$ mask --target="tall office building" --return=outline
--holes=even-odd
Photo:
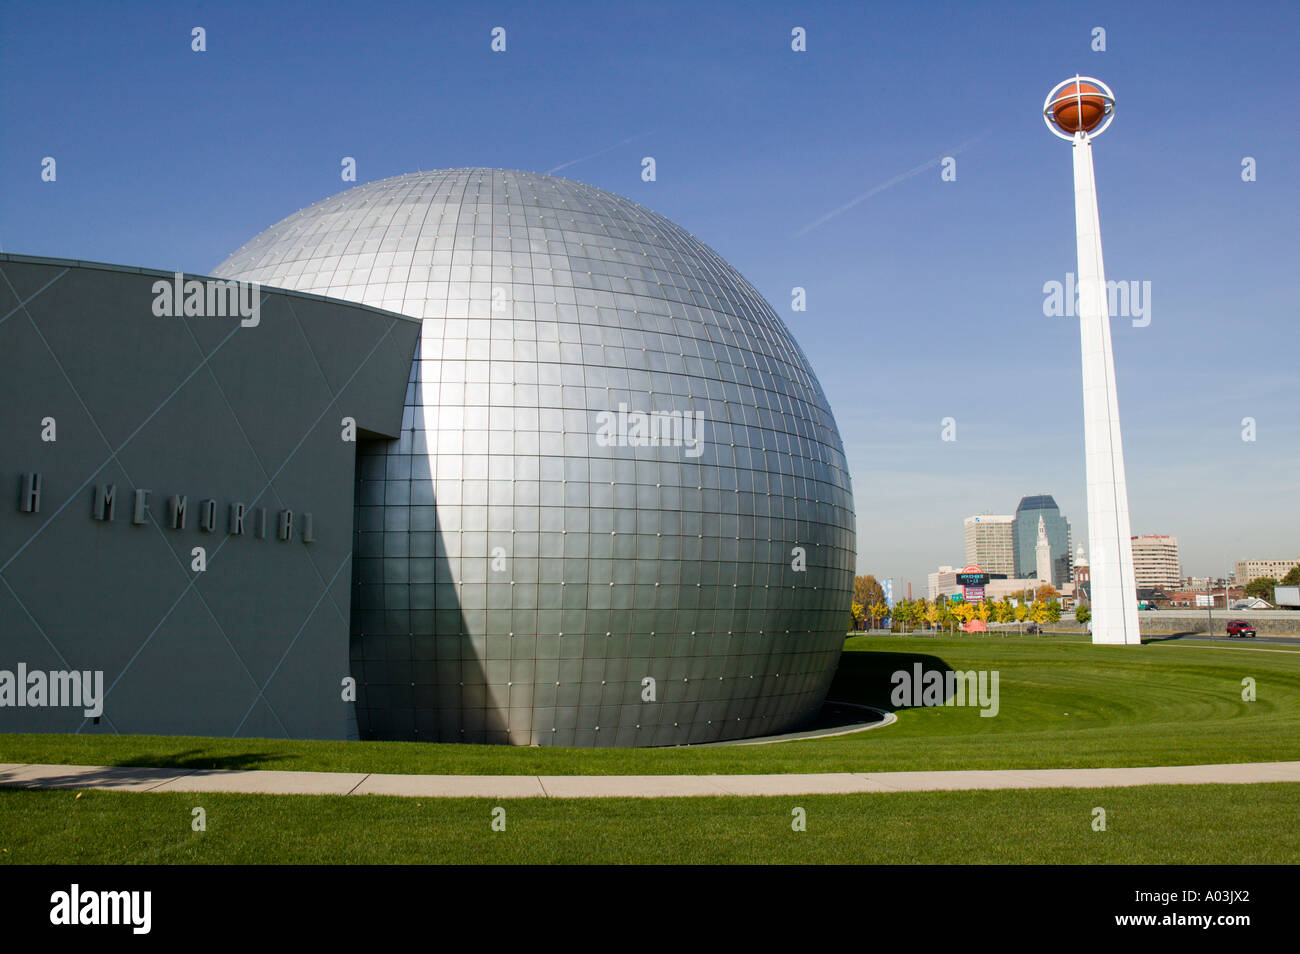
[[[1059,587],[1072,580],[1072,535],[1069,522],[1062,515],[1054,499],[1049,495],[1032,495],[1021,499],[1013,519],[1012,529],[1015,552],[1015,576],[1019,578],[1034,578],[1038,576],[1037,563],[1038,521],[1042,518],[1050,548],[1052,585]]]
[[[1014,515],[1001,515],[983,514],[964,518],[965,557],[967,565],[978,565],[986,572],[993,574],[1004,574],[1008,577],[1015,577],[1015,549],[1013,533]]]
[[[1143,535],[1131,537],[1136,585],[1139,589],[1157,587],[1177,587],[1182,579],[1177,537],[1164,535]]]

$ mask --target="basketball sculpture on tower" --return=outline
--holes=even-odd
[[[1079,312],[1082,357],[1088,521],[1093,643],[1140,644],[1130,523],[1104,269],[1092,156],[1092,140],[1107,128],[1113,119],[1114,97],[1107,85],[1093,78],[1076,76],[1057,85],[1047,96],[1043,109],[1044,122],[1055,135],[1072,143],[1078,261]]]

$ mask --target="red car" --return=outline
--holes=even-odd
[[[1230,637],[1249,637],[1253,638],[1257,635],[1255,628],[1247,622],[1238,620],[1227,623],[1227,635]]]

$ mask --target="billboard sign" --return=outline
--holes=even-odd
[[[978,603],[984,599],[985,587],[989,580],[989,575],[983,572],[978,565],[969,565],[960,573],[956,574],[956,581],[962,588],[964,598],[967,602]]]

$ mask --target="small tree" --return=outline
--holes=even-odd
[[[1084,626],[1090,621],[1091,617],[1090,607],[1086,604],[1080,604],[1075,611],[1075,620]]]
[[[1015,610],[1010,601],[1009,597],[1004,596],[1002,600],[997,603],[995,610],[995,620],[1000,623],[1007,623],[1013,621],[1015,617]]]
[[[872,624],[872,628],[875,628],[875,624],[879,621],[883,621],[889,611],[889,607],[883,601],[879,601],[871,605],[870,610]]]
[[[1019,631],[1023,634],[1023,623],[1029,618],[1030,612],[1029,607],[1023,602],[1021,602],[1014,607],[1014,616],[1019,625]]]
[[[929,607],[929,603],[927,599],[923,597],[914,600],[913,605],[912,616],[915,628],[922,628],[925,623]]]
[[[1058,590],[1049,583],[1044,583],[1036,589],[1034,596],[1034,601],[1046,603],[1051,600],[1059,598],[1060,594]]]
[[[853,601],[868,606],[883,602],[885,596],[883,587],[873,575],[855,576],[853,592]]]
[[[1289,570],[1280,581],[1281,585],[1294,586],[1300,586],[1300,564]]]
[[[896,627],[898,632],[905,632],[905,628],[908,600],[904,599],[899,599],[895,601],[890,613],[891,631]]]
[[[855,630],[859,629],[862,620],[864,616],[865,608],[861,603],[851,603],[851,629]]]
[[[953,625],[956,621],[957,617],[954,611],[956,604],[949,601],[943,603],[941,610],[940,623],[941,627],[951,632]]]
[[[1043,624],[1048,621],[1049,613],[1048,606],[1046,602],[1037,599],[1031,606],[1029,612],[1030,617],[1040,628],[1040,632]]]
[[[1059,623],[1062,613],[1061,603],[1057,600],[1052,600],[1047,603],[1047,621],[1051,623]]]
[[[1274,599],[1273,589],[1279,584],[1276,579],[1269,577],[1260,577],[1247,584],[1244,590],[1246,596],[1260,598],[1270,602]]]

